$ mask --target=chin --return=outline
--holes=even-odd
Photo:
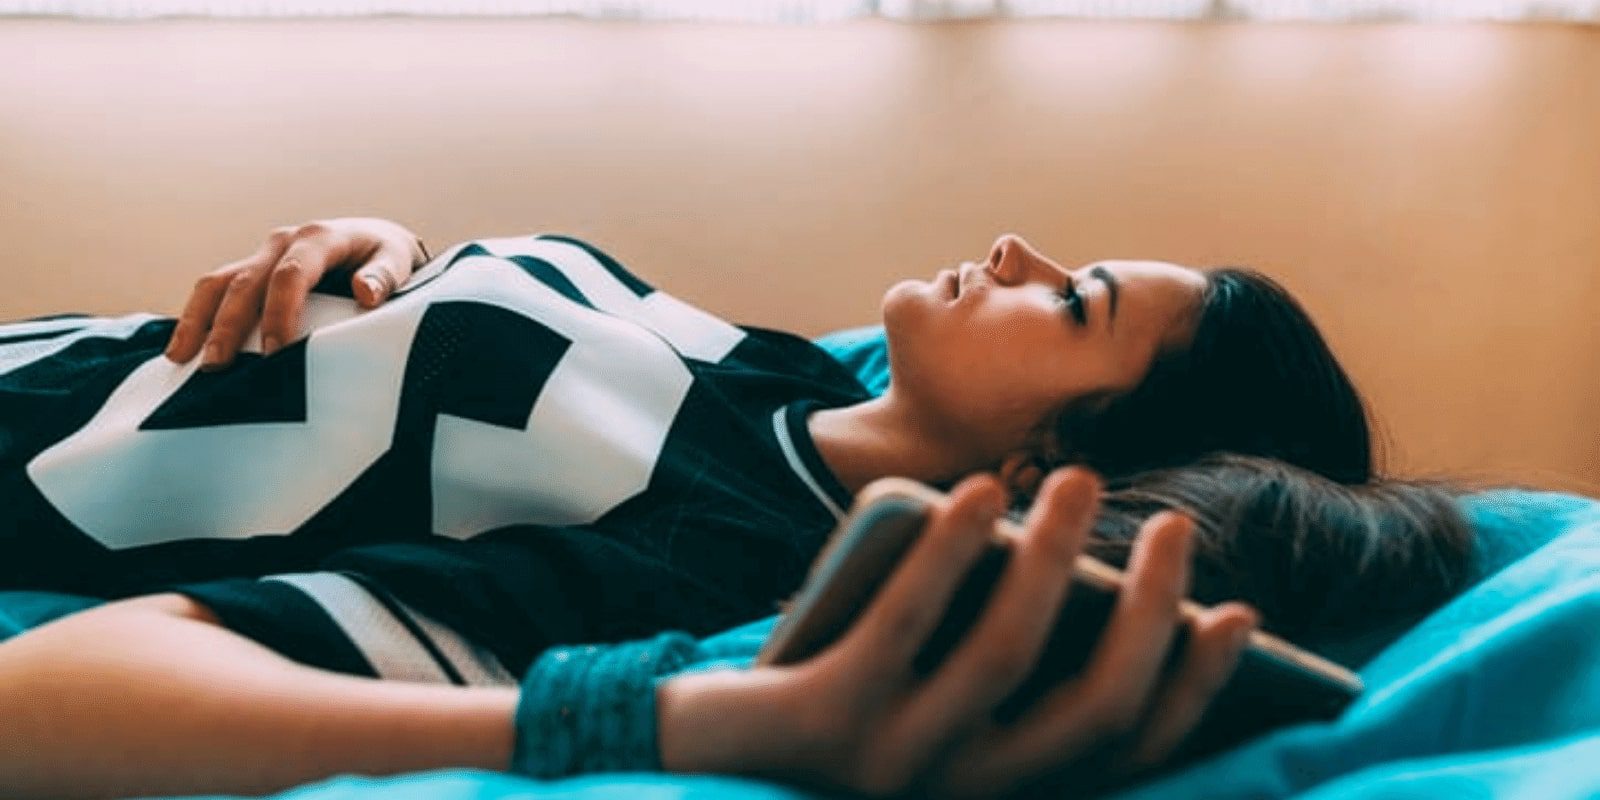
[[[921,321],[925,316],[925,291],[918,280],[905,280],[894,285],[885,292],[880,304],[880,320],[884,326],[891,340],[902,337],[908,332],[921,327]]]
[[[884,294],[880,305],[881,315],[886,323],[891,316],[913,314],[919,317],[926,315],[929,309],[935,306],[939,299],[934,285],[927,281],[916,279],[905,279],[894,284]]]
[[[917,302],[927,292],[927,282],[914,279],[905,279],[894,284],[886,290],[881,302],[883,316],[888,317],[891,306],[911,302]]]
[[[926,344],[929,334],[929,311],[925,285],[922,281],[908,280],[895,285],[886,292],[881,303],[881,323],[883,324],[891,375],[900,375],[908,358],[914,361],[918,358],[919,344]]]

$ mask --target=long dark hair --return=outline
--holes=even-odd
[[[1192,597],[1207,605],[1235,598],[1249,602],[1262,613],[1263,628],[1296,640],[1358,634],[1432,609],[1463,589],[1471,574],[1474,533],[1456,499],[1460,491],[1438,482],[1379,480],[1351,486],[1274,459],[1217,453],[1185,466],[1155,470],[1108,480],[1102,498],[1102,509],[1085,551],[1117,566],[1125,566],[1136,531],[1149,516],[1161,510],[1181,510],[1195,521]]]
[[[1085,463],[1108,477],[1186,463],[1210,452],[1224,451],[1278,458],[1343,483],[1362,483],[1374,475],[1371,435],[1365,403],[1305,310],[1283,287],[1264,275],[1248,269],[1224,268],[1206,271],[1207,283],[1195,320],[1191,346],[1158,356],[1140,386],[1097,409],[1068,409],[1059,416],[1054,431],[1066,450],[1059,463]]]

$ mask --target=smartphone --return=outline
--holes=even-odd
[[[781,665],[803,661],[843,635],[863,611],[920,534],[928,509],[944,495],[916,481],[887,477],[866,486],[815,562],[803,586],[789,603],[757,657],[757,664]],[[1228,747],[1285,724],[1335,719],[1364,689],[1358,676],[1344,667],[1269,634],[1254,630],[1234,672],[1172,761],[1186,761]],[[1014,718],[1053,687],[1083,668],[1109,618],[1123,577],[1121,571],[1088,555],[1077,557],[1072,586],[1033,673],[996,709],[996,720],[1004,722]],[[1001,519],[986,548],[951,599],[944,617],[914,660],[914,669],[929,675],[979,618],[1022,528],[1008,519]],[[1187,641],[1189,626],[1180,624],[1166,658],[1167,669],[1175,666]],[[1186,599],[1180,605],[1181,618],[1192,619],[1203,607]]]

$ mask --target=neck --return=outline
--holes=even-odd
[[[938,426],[918,417],[908,403],[903,402],[892,387],[882,396],[850,406],[816,411],[807,418],[808,429],[819,454],[841,483],[853,494],[876,478],[894,475],[929,483],[938,483],[956,479],[975,469],[973,456],[961,454],[950,436],[942,435]]]

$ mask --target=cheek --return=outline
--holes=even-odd
[[[1025,342],[1019,338],[1014,348],[991,367],[1005,374],[1020,402],[1029,403],[1047,413],[1081,397],[1119,391],[1128,380],[1129,366],[1120,359],[1115,349],[1102,338],[1091,333],[1076,336],[1059,331]]]
[[[889,355],[893,383],[946,418],[963,420],[970,424],[1006,406],[1015,406],[1018,390],[1028,383],[1028,373],[1017,360],[1003,357],[994,342],[969,335],[951,326],[940,326],[938,320],[922,318],[920,327],[908,319],[891,328],[886,318],[886,328],[890,328]]]
[[[1137,356],[1107,348],[1104,352],[1091,359],[1086,359],[1081,372],[1075,376],[1074,395],[1080,397],[1094,397],[1105,401],[1128,394],[1137,388],[1146,371]]]
[[[1031,302],[992,302],[969,309],[935,309],[912,287],[895,286],[884,298],[885,325],[889,332],[891,367],[897,381],[941,407],[946,414],[967,419],[1001,416],[1013,418],[1051,413],[1074,397],[1096,391],[1113,382],[1114,359],[1107,359],[1105,344],[1088,331],[1078,331],[1046,304]]]
[[[971,412],[1004,417],[1012,424],[1023,424],[1056,410],[1078,391],[1088,364],[1081,363],[1075,356],[1075,348],[1060,336],[1030,337],[1023,331],[1013,331],[1006,340],[973,350],[964,360],[959,371],[949,377],[968,400],[967,407]]]

